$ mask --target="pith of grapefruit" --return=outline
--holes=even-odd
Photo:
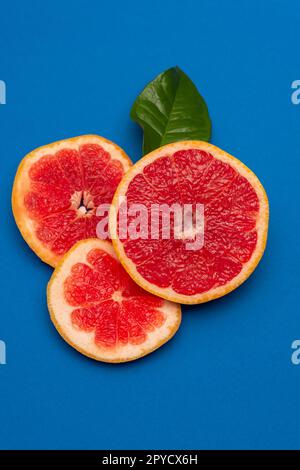
[[[12,204],[15,220],[24,239],[35,253],[46,263],[55,266],[61,257],[79,240],[96,237],[96,227],[100,219],[96,214],[97,207],[103,203],[110,203],[116,188],[125,173],[131,165],[130,159],[120,147],[104,138],[96,135],[86,135],[60,141],[38,148],[27,155],[20,164],[14,182],[12,196]]]
[[[264,188],[253,172],[237,159],[213,145],[200,141],[184,141],[164,146],[148,154],[135,164],[123,178],[115,194],[110,213],[110,231],[116,253],[124,267],[136,283],[148,291],[165,299],[186,304],[194,304],[206,302],[220,297],[232,291],[245,281],[254,270],[262,257],[266,245],[269,213],[268,201]],[[128,209],[133,203],[146,205],[150,221],[150,208],[154,204],[193,204],[202,204],[204,209],[204,245],[198,250],[187,249],[187,242],[191,242],[195,234],[179,239],[171,234],[170,239],[134,239],[128,234],[120,236],[119,217],[119,210],[126,196]]]
[[[99,361],[110,362],[124,362],[133,360],[146,355],[158,348],[169,340],[175,333],[179,327],[181,320],[181,310],[180,306],[150,294],[139,287],[130,277],[119,262],[110,242],[97,239],[89,239],[78,242],[61,260],[55,270],[48,285],[47,294],[48,307],[52,321],[60,334],[70,345],[83,354]]]

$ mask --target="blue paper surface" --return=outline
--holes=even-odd
[[[295,0],[234,0],[139,1],[53,1],[2,2],[0,34],[0,79],[6,83],[6,104],[0,106],[1,275],[0,339],[6,343],[6,365],[0,365],[0,449],[218,449],[299,448],[300,444],[300,366],[291,364],[292,342],[300,337],[299,292],[299,239],[300,107],[292,103],[292,81],[299,79],[300,3]],[[141,89],[158,74],[173,65],[178,65],[192,78],[207,102],[213,125],[212,142],[240,159],[256,173],[266,188],[270,203],[270,228],[267,250],[257,270],[243,286],[224,298],[200,306],[184,307],[181,329],[170,343],[144,359],[123,365],[105,365],[85,358],[72,349],[60,338],[49,319],[46,303],[46,288],[52,269],[40,261],[23,240],[13,220],[10,201],[13,179],[19,162],[30,150],[53,141],[87,133],[98,133],[118,143],[135,161],[140,157],[142,132],[129,118],[130,107]]]

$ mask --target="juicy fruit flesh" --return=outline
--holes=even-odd
[[[30,187],[24,198],[24,203],[29,216],[35,223],[35,231],[38,238],[41,242],[57,255],[64,255],[78,240],[96,237],[96,227],[101,218],[96,215],[97,207],[103,203],[110,203],[116,188],[124,173],[122,165],[118,160],[111,158],[110,154],[97,144],[89,143],[80,146],[78,150],[72,149],[66,147],[53,154],[46,155],[32,165],[29,171]]]
[[[172,288],[177,294],[190,295],[203,293],[211,289],[225,285],[240,273],[245,263],[249,261],[257,243],[257,234],[256,223],[259,211],[259,201],[256,192],[247,179],[241,175],[230,165],[215,158],[208,152],[197,149],[179,150],[172,155],[162,156],[145,166],[142,173],[137,174],[130,182],[126,193],[128,208],[132,204],[146,204],[148,211],[148,226],[150,234],[150,208],[152,204],[194,204],[199,203],[204,205],[204,245],[200,250],[186,250],[186,240],[179,240],[174,238],[153,240],[130,240],[129,237],[121,240],[127,257],[134,263],[139,274],[149,282],[161,288]]]
[[[87,255],[87,263],[77,263],[72,266],[71,272],[64,282],[64,294],[66,302],[74,308],[71,314],[71,321],[74,328],[88,332],[94,332],[94,340],[97,346],[109,349],[128,344],[135,345],[142,344],[147,338],[148,333],[162,326],[166,320],[164,314],[160,309],[163,305],[163,300],[146,292],[134,283],[122,267],[119,262],[102,249],[92,248]]]

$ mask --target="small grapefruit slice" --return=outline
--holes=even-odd
[[[246,280],[253,271],[261,258],[266,245],[268,222],[268,202],[266,194],[257,177],[241,162],[215,146],[202,141],[184,141],[164,146],[150,153],[135,164],[123,178],[115,194],[109,218],[110,222],[110,232],[117,255],[130,276],[144,289],[163,298],[176,302],[188,304],[202,303],[222,296],[233,290]],[[204,231],[204,244],[197,250],[187,248],[196,236],[196,231],[184,232],[186,237],[175,237],[173,229],[168,240],[163,238],[161,226],[158,239],[151,238],[151,211],[154,204],[167,204],[170,208],[174,204],[191,205],[194,211],[197,203],[203,207]],[[130,216],[126,233],[120,231],[120,208],[123,203],[126,197],[128,215],[133,204],[143,204],[147,210],[148,236],[132,237],[129,230]]]
[[[83,354],[97,360],[107,362],[124,362],[133,360],[148,354],[161,346],[173,336],[179,327],[181,320],[181,309],[179,305],[167,301],[146,292],[133,282],[117,259],[113,248],[110,242],[97,239],[90,239],[79,242],[65,255],[56,268],[48,284],[47,297],[51,319],[60,334],[70,345]]]
[[[22,161],[18,169],[13,186],[12,201],[13,212],[17,224],[24,238],[33,251],[44,261],[54,267],[61,257],[79,240],[88,238],[96,237],[96,227],[100,220],[96,213],[97,207],[101,204],[110,204],[116,188],[124,174],[131,165],[131,161],[122,149],[115,144],[101,137],[94,135],[87,135],[60,141],[38,148],[27,155]]]

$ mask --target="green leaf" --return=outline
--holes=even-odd
[[[155,149],[163,145],[174,142],[184,140],[200,140],[209,141],[211,130],[211,122],[206,104],[193,82],[189,78],[179,67],[173,67],[159,75],[151,82],[147,85],[135,101],[132,107],[130,115],[132,119],[138,123],[144,130],[143,149],[143,154],[146,154]]]

